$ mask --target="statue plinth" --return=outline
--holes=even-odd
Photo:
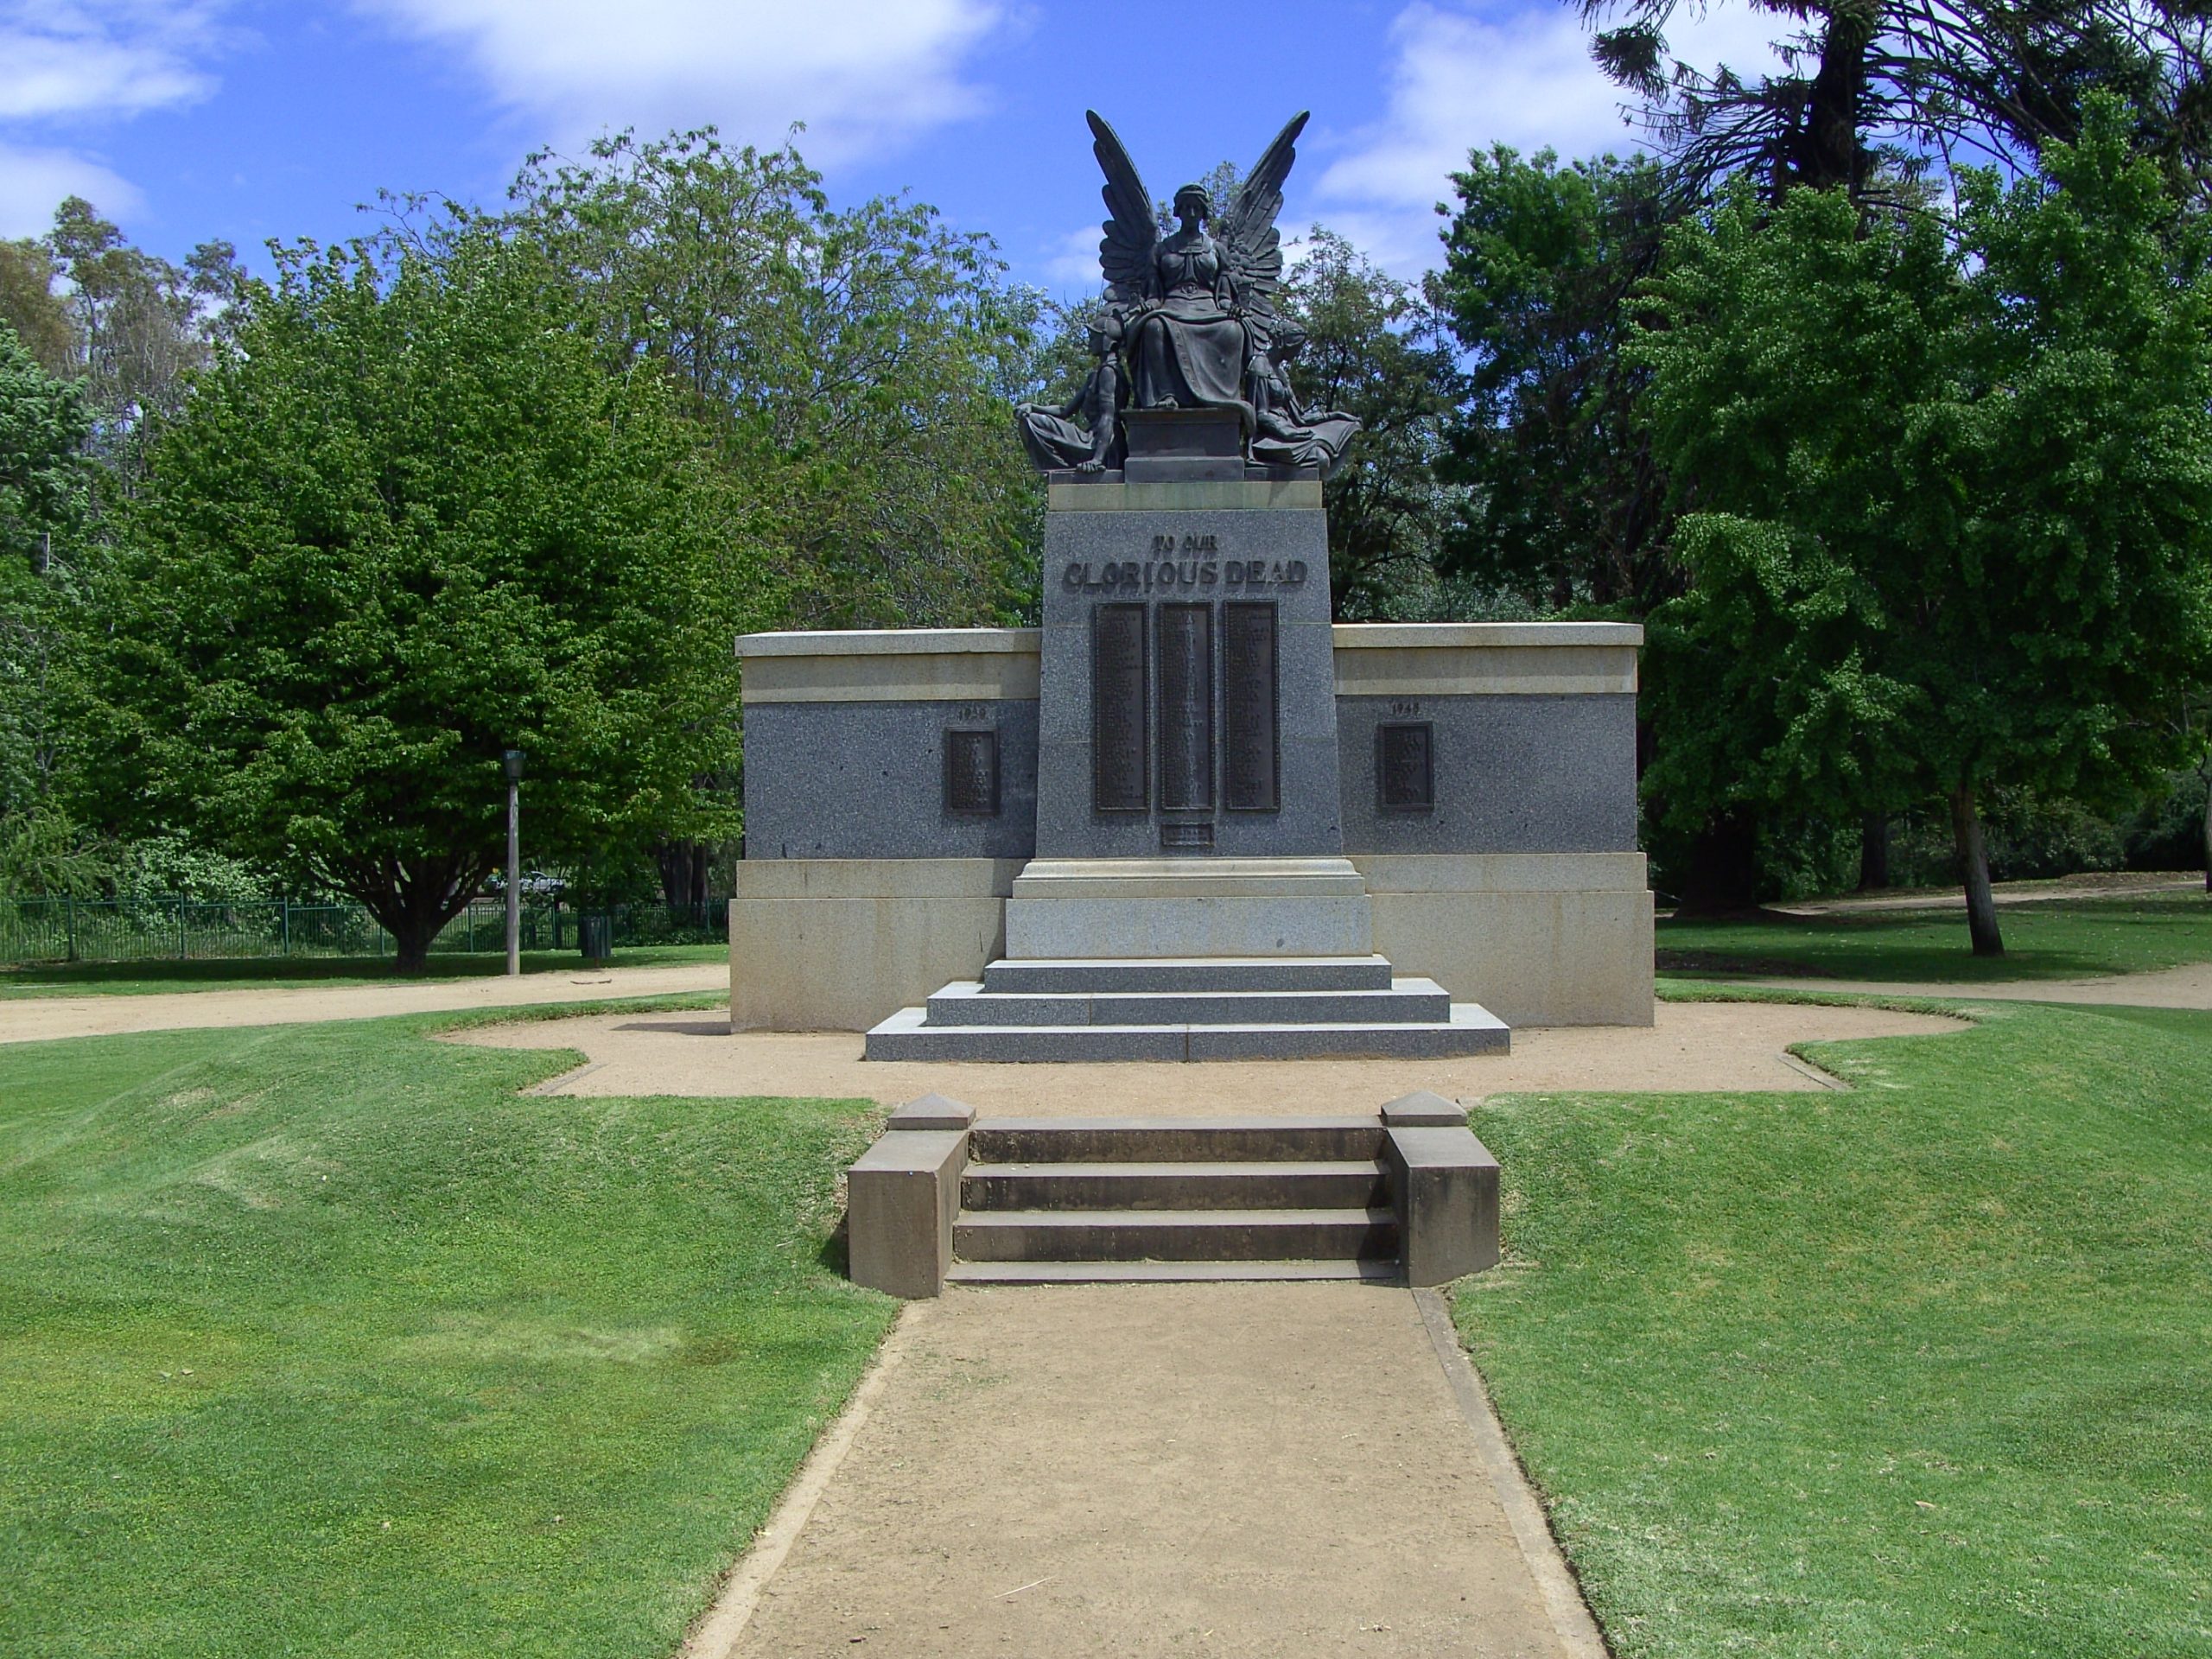
[[[1132,483],[1240,480],[1245,477],[1244,439],[1240,419],[1234,410],[1200,408],[1131,410],[1121,416],[1127,448],[1122,470],[1124,480]]]

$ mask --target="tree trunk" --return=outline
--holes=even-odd
[[[1890,824],[1887,814],[1871,810],[1862,815],[1860,868],[1857,885],[1859,892],[1885,889],[1891,886],[1889,862],[1890,843]]]
[[[390,858],[347,861],[334,869],[342,887],[363,905],[394,939],[396,971],[405,976],[424,971],[429,950],[440,931],[464,908],[496,862],[494,859],[450,855],[405,862]]]
[[[1723,915],[1741,913],[1756,908],[1758,898],[1756,859],[1758,824],[1751,810],[1739,805],[1710,817],[1693,844],[1677,904],[1680,912],[1688,915]]]
[[[1984,839],[1972,788],[1963,786],[1953,791],[1949,798],[1956,852],[1966,897],[1973,954],[1978,957],[1998,957],[2005,954],[1990,880]]]
[[[2212,766],[2207,769],[2207,798],[2203,817],[2203,836],[2207,859],[2206,889],[2208,895],[2212,895]]]

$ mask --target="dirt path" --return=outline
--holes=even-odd
[[[2056,879],[1993,884],[1993,894],[1999,906],[2012,906],[2069,900],[2122,899],[2205,890],[2203,876],[2183,873],[2167,875],[2116,872],[2086,874]],[[1962,890],[1948,889],[1937,891],[1895,890],[1771,905],[1764,907],[1777,914],[1803,917],[1863,912],[1965,909]]]
[[[492,1046],[577,1048],[590,1065],[547,1086],[546,1092],[588,1095],[758,1095],[872,1099],[890,1105],[933,1090],[970,1103],[985,1115],[1190,1115],[1232,1111],[1358,1110],[1418,1088],[1465,1100],[1504,1091],[1590,1090],[1814,1090],[1825,1084],[1783,1053],[1787,1045],[1810,1040],[1932,1033],[1961,1029],[1955,1020],[1868,1007],[1716,1001],[1660,1004],[1653,1028],[1565,1027],[1516,1031],[1510,1055],[1433,1060],[1315,1060],[1192,1064],[1042,1065],[863,1062],[857,1033],[733,1033],[713,1015],[693,1014],[608,1014],[471,1029],[455,1039]]]
[[[654,967],[533,974],[516,979],[495,976],[429,982],[333,986],[306,984],[286,988],[0,1000],[0,1043],[158,1030],[300,1023],[416,1013],[588,1001],[727,988],[730,971],[726,964],[710,961]]]
[[[1478,1656],[1553,1659],[1598,1651],[1547,1596],[1543,1560],[1526,1555],[1511,1511],[1410,1293],[1344,1284],[1082,1287],[952,1291],[900,1332],[898,1362],[780,1565],[750,1599],[750,1619],[702,1625],[687,1659],[882,1653],[918,1659],[977,1656]]]
[[[1791,990],[1914,997],[1930,997],[2212,1010],[2212,963],[2190,963],[2170,969],[2124,976],[2065,981],[2029,981],[1974,984],[1930,982],[1906,983],[1807,978],[1764,978],[1730,982]]]

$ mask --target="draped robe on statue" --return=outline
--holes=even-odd
[[[1201,234],[1189,240],[1173,236],[1160,245],[1154,262],[1162,297],[1147,307],[1136,322],[1131,351],[1135,401],[1138,407],[1219,408],[1236,410],[1248,437],[1255,424],[1253,407],[1244,396],[1245,369],[1250,348],[1246,326],[1228,309],[1220,251],[1211,238]]]

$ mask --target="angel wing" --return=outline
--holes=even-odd
[[[1094,152],[1106,179],[1101,194],[1109,216],[1102,225],[1101,264],[1110,297],[1118,302],[1136,302],[1149,295],[1156,284],[1154,257],[1160,231],[1152,200],[1120,139],[1109,124],[1093,110],[1085,114],[1094,137]]]
[[[1262,154],[1240,187],[1229,211],[1215,227],[1215,239],[1221,248],[1233,289],[1241,304],[1265,310],[1279,285],[1284,262],[1275,219],[1283,203],[1282,187],[1295,159],[1295,142],[1310,119],[1310,111],[1301,111],[1293,118]]]

